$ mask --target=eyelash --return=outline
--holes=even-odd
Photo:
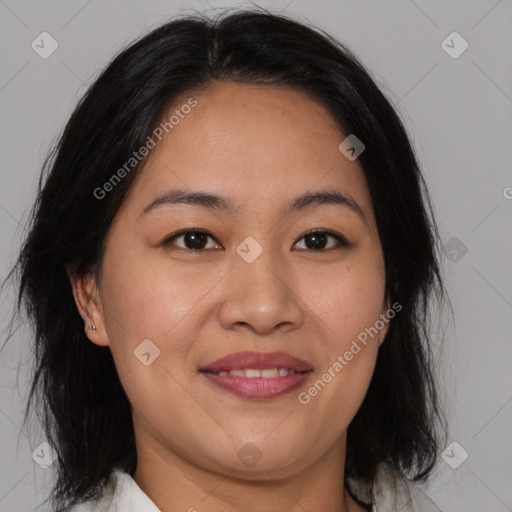
[[[336,248],[337,247],[326,249],[300,249],[311,252],[325,252],[330,250],[347,248],[353,245],[353,244],[340,234],[330,230],[315,229],[304,234],[294,243],[294,246],[305,237],[312,234],[325,234],[335,239],[339,243],[340,247]],[[198,229],[189,229],[178,232],[163,241],[161,246],[169,246],[179,237],[189,234],[203,234],[215,240],[215,239],[208,231],[197,228]],[[192,249],[179,247],[181,250],[189,252],[203,252],[212,249]]]

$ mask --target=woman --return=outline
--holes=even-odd
[[[18,307],[24,304],[35,329],[36,365],[28,408],[39,389],[47,436],[57,455],[58,475],[51,499],[55,510],[220,511],[236,510],[431,511],[440,510],[413,482],[430,476],[443,440],[443,423],[434,380],[427,317],[430,298],[445,296],[438,264],[439,239],[427,192],[407,134],[394,109],[356,58],[339,42],[291,19],[256,10],[226,13],[214,21],[198,16],[175,19],[148,34],[119,54],[93,84],[74,111],[55,150],[46,163],[28,237],[15,267],[21,276]]]

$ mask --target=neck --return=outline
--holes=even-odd
[[[206,468],[193,463],[189,459],[167,449],[142,432],[136,434],[137,450],[137,469],[133,477],[136,482],[162,512],[172,512],[179,510],[192,512],[206,510],[210,512],[242,511],[253,512],[274,512],[278,511],[299,512],[306,510],[313,510],[333,512],[362,512],[368,509],[356,503],[344,486],[344,464],[346,436],[341,437],[334,446],[319,458],[292,474],[287,470],[266,470],[243,475],[229,468]]]

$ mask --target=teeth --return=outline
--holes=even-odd
[[[285,368],[271,368],[267,369],[247,369],[224,371],[220,371],[216,374],[223,376],[227,375],[240,377],[253,378],[270,378],[283,377],[289,375],[295,374],[296,372],[292,370]]]
[[[245,377],[246,375],[246,371],[244,370],[232,370],[228,372],[230,374],[228,375],[234,376]]]

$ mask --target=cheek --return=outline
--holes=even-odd
[[[188,378],[187,362],[198,325],[197,306],[206,290],[210,289],[218,279],[194,272],[185,273],[175,269],[165,268],[157,262],[138,258],[126,252],[123,257],[110,256],[116,264],[105,268],[103,300],[106,312],[105,319],[110,346],[117,371],[130,402],[143,418],[166,418],[168,422],[177,420],[162,411],[162,407],[175,411],[171,404],[180,404],[180,411],[186,412],[186,404],[191,405],[190,396],[181,384]]]
[[[164,367],[170,370],[180,381],[193,375],[196,369],[190,363],[194,360],[196,347],[195,342],[208,316],[206,305],[226,271],[221,268],[211,268],[207,271],[191,264],[181,265],[171,264],[164,258],[148,258],[147,254],[140,256],[127,247],[122,256],[110,254],[111,267],[105,267],[103,300],[106,312],[105,320],[110,346],[119,375],[128,375],[140,382],[140,388],[133,391],[136,396],[144,390],[151,397],[157,390],[149,388],[155,383],[168,381],[171,387],[176,384],[167,373],[157,374],[157,368]],[[145,342],[156,355],[155,364],[145,367],[136,357]],[[150,340],[154,347],[143,340]]]
[[[347,262],[330,272],[318,272],[314,275],[310,275],[304,282],[305,302],[311,310],[322,322],[326,329],[333,349],[344,350],[366,329],[374,325],[379,318],[383,306],[385,287],[384,271],[379,259],[374,258],[366,260],[355,258],[351,262]]]
[[[325,356],[322,367],[318,369],[317,380],[307,389],[301,399],[300,403],[313,402],[319,416],[325,414],[329,415],[331,410],[340,410],[333,424],[333,429],[346,427],[362,402],[372,377],[378,351],[376,331],[371,329],[379,319],[383,304],[385,280],[383,267],[378,258],[354,258],[353,261],[345,263],[332,272],[317,273],[304,282],[304,290],[310,290],[305,302],[318,320],[317,324],[323,331],[323,345]]]
[[[185,271],[179,268],[166,266],[165,261],[148,260],[148,258],[128,253],[122,257],[110,257],[116,264],[105,270],[103,302],[106,308],[115,312],[116,318],[106,318],[109,330],[117,334],[120,328],[135,338],[149,338],[162,339],[198,304],[205,290],[211,287],[215,281],[203,273],[198,280],[198,272]]]

